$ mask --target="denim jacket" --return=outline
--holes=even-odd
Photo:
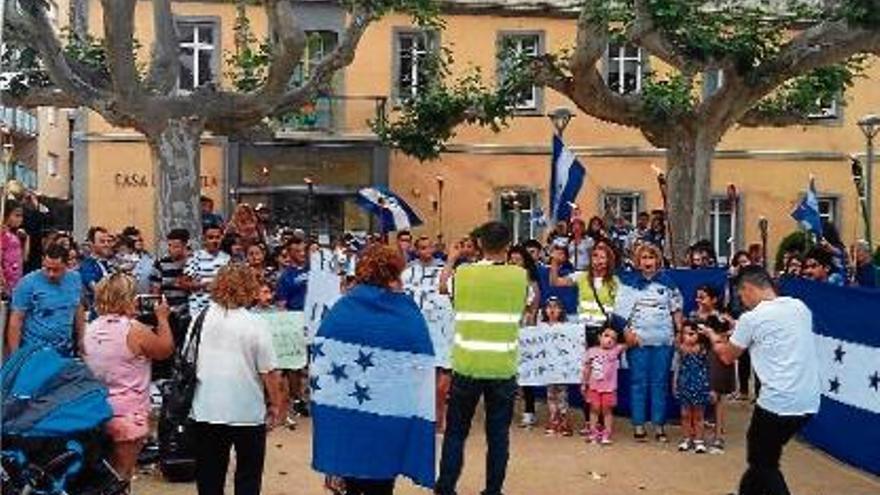
[[[612,318],[612,324],[619,332],[631,327],[640,338],[644,346],[672,345],[675,330],[672,314],[677,311],[681,311],[683,306],[683,298],[678,288],[669,276],[661,271],[649,280],[640,272],[623,273],[620,277],[621,282],[617,292]]]

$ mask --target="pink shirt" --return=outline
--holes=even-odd
[[[0,244],[2,244],[2,258],[0,258],[0,262],[2,262],[2,274],[6,284],[6,292],[10,294],[23,276],[23,246],[21,240],[18,235],[8,230],[4,230],[0,236]]]
[[[128,347],[127,338],[132,326],[132,320],[118,315],[104,315],[88,324],[84,338],[85,362],[98,379],[109,388],[109,400],[115,416],[124,416],[134,413],[148,414],[150,406],[149,388],[151,373],[151,361],[144,356],[135,356]]]
[[[625,348],[623,345],[617,345],[610,349],[604,349],[598,346],[589,348],[587,352],[583,369],[582,382],[587,384],[590,390],[601,392],[612,392],[617,390],[617,376],[620,363],[619,357]]]

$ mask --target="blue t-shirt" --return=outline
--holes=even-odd
[[[112,269],[109,261],[96,258],[91,255],[83,260],[78,269],[82,284],[85,298],[89,312],[89,320],[97,319],[97,315],[94,311],[94,289],[96,284],[106,276],[110,274]]]
[[[43,345],[52,347],[63,355],[71,355],[74,347],[73,334],[73,325],[77,309],[81,301],[83,285],[79,273],[72,271],[66,272],[59,282],[53,284],[40,269],[25,276],[16,287],[12,296],[12,310],[24,313],[24,322],[22,332],[22,346]]]
[[[567,315],[577,315],[579,303],[577,287],[554,287],[550,285],[549,278],[550,267],[540,263],[537,267],[537,273],[541,299],[540,304],[542,308],[546,305],[548,299],[555,296],[561,301],[565,309]],[[574,272],[573,266],[568,262],[559,267],[559,276],[563,278]],[[611,308],[606,308],[610,311]]]
[[[304,309],[308,280],[308,269],[300,267],[288,267],[283,271],[278,283],[275,297],[277,302],[284,301],[286,310],[293,311],[301,311]]]

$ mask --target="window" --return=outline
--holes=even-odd
[[[532,191],[505,191],[500,193],[499,198],[501,221],[507,225],[512,231],[514,244],[536,237],[538,227],[538,223],[532,217],[533,209],[538,207],[536,194]]]
[[[521,58],[528,57],[536,57],[542,53],[542,42],[540,33],[533,34],[502,34],[499,49],[500,64],[498,77],[501,81],[509,69],[509,65]],[[518,110],[538,110],[539,104],[539,88],[534,85],[524,90],[514,107]]]
[[[713,247],[716,253],[719,263],[723,264],[728,262],[732,254],[731,249],[731,237],[734,231],[734,217],[730,200],[726,197],[722,198],[714,198],[711,200],[710,213],[710,230]]]
[[[57,177],[59,173],[58,166],[58,155],[53,153],[49,153],[47,159],[47,172],[50,177]]]
[[[616,192],[612,193],[604,193],[603,210],[607,218],[614,219],[622,217],[628,222],[630,226],[635,226],[640,208],[641,195],[636,192]]]
[[[338,33],[331,31],[306,31],[306,45],[300,62],[295,68],[291,80],[291,84],[295,86],[300,86],[310,77],[315,66],[336,47],[338,40]]]
[[[216,22],[210,21],[197,21],[183,20],[177,22],[177,27],[180,38],[180,68],[179,89],[186,91],[191,91],[203,85],[213,82],[215,77],[218,49],[217,45],[218,31]]]
[[[835,120],[839,118],[839,106],[837,97],[831,98],[820,98],[817,102],[819,109],[817,112],[808,116],[810,119],[819,121],[824,120]]]
[[[641,91],[644,72],[644,53],[642,49],[634,45],[629,44],[609,43],[606,67],[606,80],[610,89],[621,94],[627,94]]]
[[[428,55],[436,49],[436,33],[424,31],[418,32],[398,32],[396,38],[396,72],[395,87],[399,100],[417,96],[419,91],[424,89],[430,78],[433,71],[431,67],[432,63],[428,60]]]
[[[836,226],[837,218],[837,207],[838,199],[835,197],[818,197],[818,202],[820,217],[822,220]]]

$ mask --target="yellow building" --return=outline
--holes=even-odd
[[[424,164],[381,146],[365,122],[393,112],[399,98],[418,90],[422,74],[418,66],[424,52],[442,44],[452,50],[456,71],[479,65],[485,74],[496,74],[498,48],[504,40],[527,52],[555,52],[574,44],[575,12],[516,2],[477,2],[458,0],[447,10],[445,31],[427,34],[414,28],[407,16],[389,16],[371,26],[363,38],[353,63],[336,78],[333,97],[319,98],[312,109],[286,121],[272,141],[240,144],[218,136],[205,136],[201,158],[203,190],[228,212],[235,201],[268,204],[281,222],[304,227],[309,225],[305,177],[315,181],[311,223],[319,232],[366,229],[370,223],[351,201],[358,187],[385,183],[407,200],[427,221],[418,232],[456,238],[487,218],[519,219],[519,236],[542,234],[528,219],[532,208],[546,207],[552,127],[545,114],[559,107],[568,107],[577,114],[565,132],[565,140],[587,166],[588,175],[577,202],[585,217],[608,212],[634,220],[636,213],[661,207],[654,166],[664,166],[664,151],[651,147],[636,130],[603,123],[578,112],[569,101],[552,91],[537,88],[525,97],[519,116],[501,134],[478,128],[462,128],[440,160]],[[836,224],[847,242],[864,235],[850,170],[849,155],[864,156],[865,140],[855,122],[864,114],[880,111],[880,63],[873,62],[865,77],[840,101],[831,102],[811,126],[782,129],[737,129],[729,133],[719,147],[713,171],[712,229],[716,246],[723,255],[728,253],[727,238],[735,223],[738,248],[758,240],[757,220],[763,216],[769,220],[771,249],[796,226],[788,214],[803,193],[811,175],[816,177],[823,215]],[[148,239],[152,237],[154,189],[150,156],[141,136],[128,130],[111,128],[93,114],[79,121],[74,145],[77,232],[95,223],[118,229],[130,224],[142,226]],[[210,81],[227,84],[223,60],[233,46],[235,8],[229,2],[174,2],[181,39],[184,89]],[[310,41],[301,69],[308,74],[309,65],[332,47],[346,22],[345,13],[332,3],[310,1],[297,4]],[[601,65],[610,84],[621,91],[637,91],[652,60],[638,47],[611,45]],[[138,3],[137,36],[142,47],[149,47],[152,31],[149,1]],[[249,7],[248,17],[258,38],[266,31],[262,7]],[[98,2],[90,2],[89,29],[100,34],[101,13]],[[724,194],[730,183],[742,194],[734,216]],[[880,232],[880,215],[875,215],[874,232]]]

